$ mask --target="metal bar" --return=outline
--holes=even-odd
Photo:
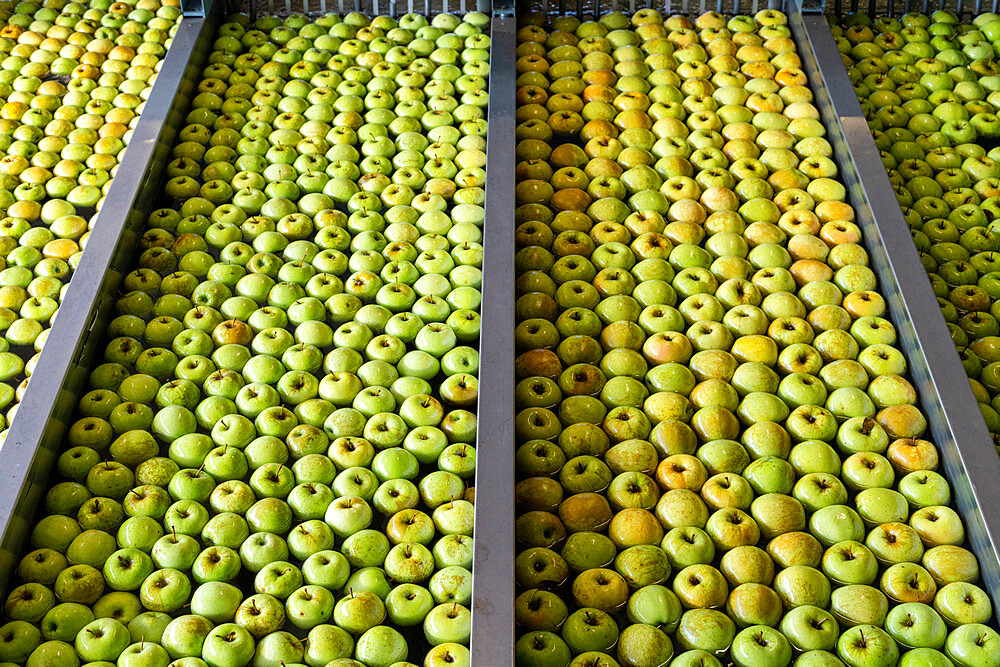
[[[995,605],[1000,601],[1000,484],[1000,462],[943,319],[937,315],[938,306],[895,197],[879,155],[825,18],[792,12],[789,20],[803,57],[803,67],[810,78],[844,178],[862,228],[872,264],[877,273],[914,380],[958,508],[965,521],[969,544],[978,558],[982,580]]]
[[[512,16],[493,17],[491,37],[491,63],[487,139],[488,183],[485,206],[483,298],[483,323],[480,344],[480,397],[478,413],[476,494],[481,501],[476,503],[472,631],[472,664],[486,666],[512,665],[514,640],[514,576],[514,520],[513,493],[514,483],[514,310],[513,288],[515,255],[513,210],[514,192],[514,63],[516,19]]]
[[[69,285],[48,339],[53,342],[42,350],[36,372],[29,383],[2,447],[3,465],[0,474],[0,562],[0,590],[14,580],[13,570],[28,538],[48,478],[75,410],[80,390],[85,386],[92,360],[103,348],[105,326],[112,312],[115,296],[155,192],[149,183],[157,183],[169,156],[170,143],[183,123],[189,101],[223,9],[219,3],[208,18],[186,18],[181,22],[94,226],[101,233],[93,234]]]

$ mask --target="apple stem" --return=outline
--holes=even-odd
[[[349,590],[350,595],[353,600],[354,597],[353,586]]]

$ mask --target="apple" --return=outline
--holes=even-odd
[[[204,645],[202,651],[202,656],[206,663],[213,667],[221,667],[225,665],[248,664],[254,654],[254,642],[252,636],[241,626],[234,623],[224,623],[213,628],[204,639]]]
[[[84,659],[90,661],[115,660],[131,642],[130,635],[126,626],[113,619],[104,618],[94,620],[83,627],[76,637],[74,646],[77,654]]]

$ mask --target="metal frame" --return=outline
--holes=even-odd
[[[509,16],[493,17],[491,37],[491,67],[487,138],[487,167],[488,181],[485,217],[483,296],[484,312],[480,345],[480,398],[478,412],[475,532],[473,578],[472,665],[513,665],[514,623],[514,508],[513,504],[514,460],[511,447],[514,440],[514,296],[514,174],[515,78],[514,65],[516,18]]]
[[[864,241],[894,322],[936,444],[954,494],[954,500],[965,521],[968,541],[978,558],[982,580],[996,607],[1000,599],[1000,461],[938,306],[855,93],[825,17],[804,15],[792,9],[789,13],[790,24],[812,86],[843,178],[864,234]]]
[[[27,541],[49,477],[94,361],[103,349],[105,328],[112,316],[114,301],[151,205],[159,191],[159,184],[174,138],[181,127],[203,63],[209,51],[221,11],[215,11],[206,18],[183,18],[99,214],[96,218],[90,240],[75,271],[33,375],[0,450],[0,580],[0,595],[13,578],[11,574]]]

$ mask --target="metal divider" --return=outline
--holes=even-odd
[[[514,210],[515,44],[516,22],[512,8],[508,11],[495,11],[492,22],[487,143],[487,180],[484,235],[483,312],[480,346],[480,396],[478,410],[477,457],[474,565],[473,569],[472,664],[487,666],[512,665],[514,640],[514,431],[513,427],[514,407]]]
[[[151,205],[158,192],[163,168],[169,158],[170,147],[182,123],[221,14],[221,3],[217,3],[207,18],[183,18],[94,225],[93,232],[67,290],[43,351],[0,451],[0,592],[14,579],[12,573],[29,535],[47,482],[90,369],[90,362],[101,353],[106,325],[113,314],[114,301]]]
[[[810,79],[844,182],[848,189],[875,270],[909,364],[909,370],[922,400],[922,405],[955,496],[955,502],[964,519],[969,542],[979,560],[981,577],[996,609],[1000,599],[1000,461],[936,301],[862,111],[827,22],[824,16],[804,15],[793,8],[789,10],[790,25],[803,57],[803,67]]]

